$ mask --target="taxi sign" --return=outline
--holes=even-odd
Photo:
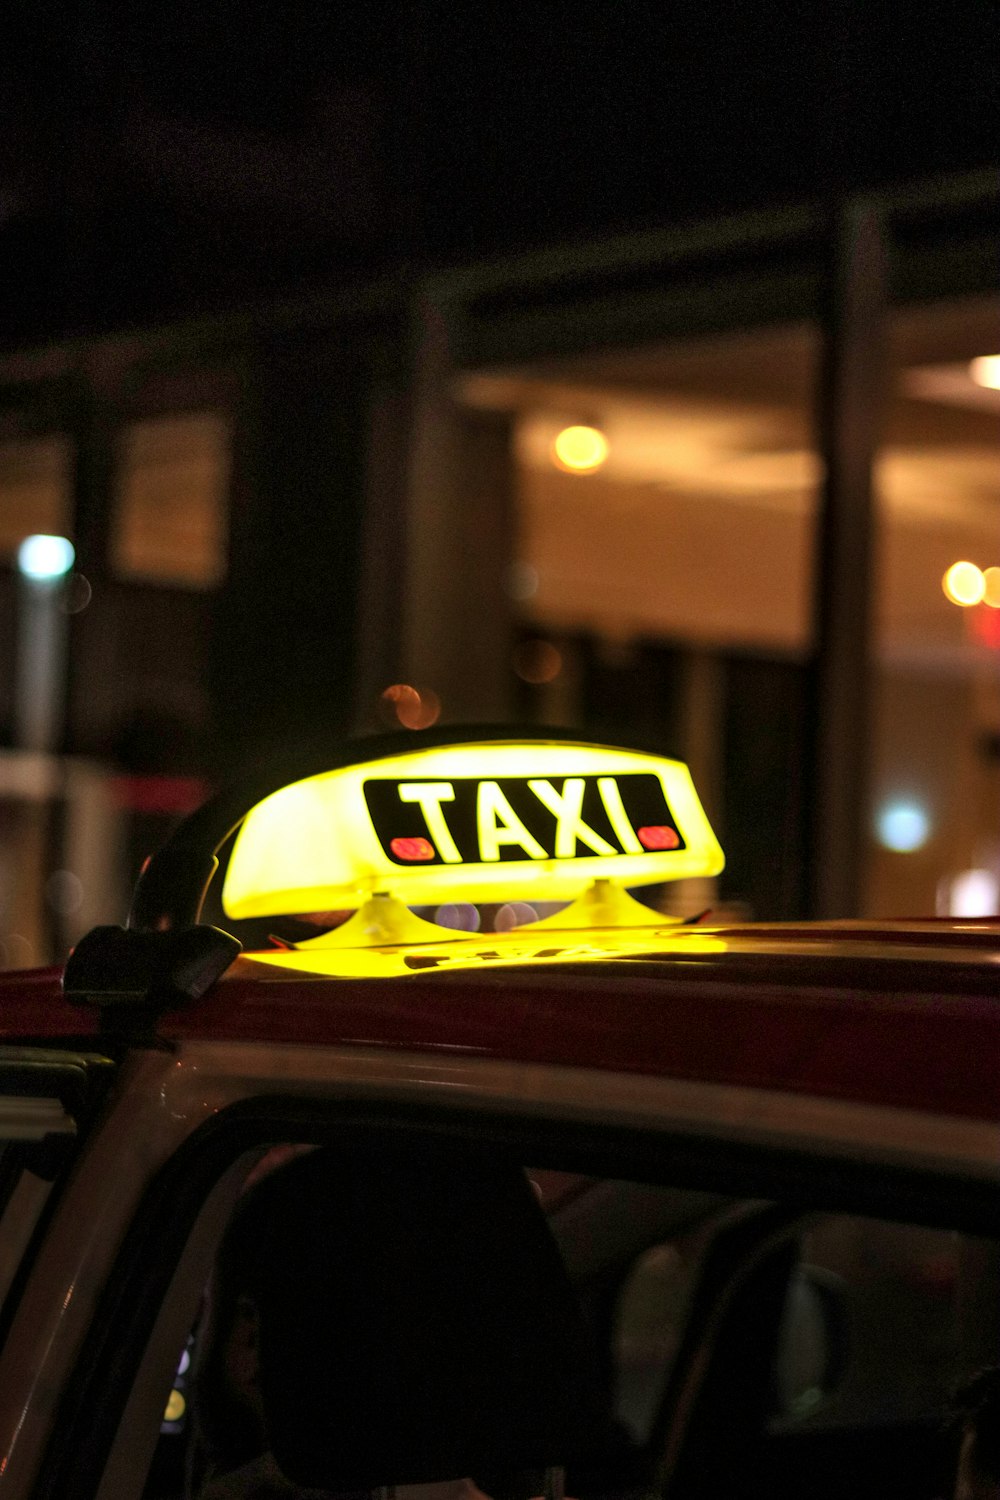
[[[411,907],[452,901],[503,902],[530,894],[537,900],[570,901],[599,880],[630,887],[719,873],[725,862],[684,763],[646,753],[572,741],[495,739],[476,743],[439,744],[311,776],[269,795],[246,815],[234,846],[222,894],[223,908],[232,919],[358,908],[376,893],[388,893]]]

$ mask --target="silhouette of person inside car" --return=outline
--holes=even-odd
[[[389,1154],[337,1147],[283,1147],[255,1168],[222,1238],[210,1282],[192,1381],[193,1432],[186,1485],[190,1500],[326,1500],[398,1484],[408,1500],[487,1500],[465,1472],[482,1462],[484,1472],[547,1469],[570,1438],[587,1385],[581,1381],[576,1302],[535,1194],[522,1170],[506,1162],[455,1160],[412,1150]]]

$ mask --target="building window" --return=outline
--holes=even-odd
[[[42,437],[13,439],[0,443],[0,560],[12,563],[24,538],[33,534],[68,536],[70,524],[70,480],[71,446],[67,438],[60,435],[47,435]]]
[[[1000,297],[945,299],[894,311],[889,326],[893,381],[878,472],[878,566],[874,612],[876,661],[866,914],[876,918],[927,915],[970,917],[996,915],[1000,896],[1000,495],[997,484],[1000,401],[993,360],[1000,348]],[[973,579],[971,589],[955,588],[948,580],[954,565],[962,563]]]
[[[118,576],[130,580],[207,590],[219,584],[225,574],[228,525],[227,506],[230,459],[229,429],[224,419],[216,413],[203,412],[150,419],[128,425],[121,437],[118,505],[112,537],[112,565]]]

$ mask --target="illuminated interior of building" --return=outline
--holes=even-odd
[[[526,680],[534,682],[541,714],[580,715],[579,642],[634,668],[638,696],[657,691],[653,679],[643,680],[642,651],[656,641],[703,663],[742,659],[787,667],[806,662],[812,637],[814,534],[820,472],[813,417],[819,348],[818,329],[801,324],[469,376],[461,387],[465,403],[516,413],[520,532],[514,587],[526,630],[560,659],[538,668],[540,645],[534,644]],[[876,475],[877,567],[874,604],[875,718],[869,797],[868,915],[896,916],[994,905],[1000,868],[1000,610],[995,601],[1000,559],[1000,391],[987,356],[1000,345],[1000,300],[976,298],[895,311],[890,324],[891,384]],[[686,705],[688,743],[682,745],[729,842],[734,809],[722,807],[724,708],[712,693],[710,668]],[[577,427],[596,429],[607,445],[596,464],[585,440],[577,472],[555,450],[562,434]],[[958,606],[943,588],[944,575],[958,559],[974,563],[971,602]],[[905,847],[883,835],[885,814],[901,807],[915,813],[915,832]]]
[[[494,674],[514,720],[566,725],[686,760],[728,856],[719,881],[679,881],[663,899],[679,915],[711,907],[725,915],[793,918],[808,914],[803,877],[805,684],[815,637],[816,534],[823,480],[816,416],[821,349],[819,323],[800,321],[588,352],[454,371],[448,400],[481,425],[457,488],[481,477],[465,538],[429,532],[440,579],[470,564],[470,538],[496,503],[514,518],[516,536],[506,602],[516,628],[509,659],[493,663],[494,646],[462,637],[456,671]],[[6,833],[0,853],[0,962],[9,967],[62,951],[89,925],[118,917],[142,855],[205,790],[197,737],[211,720],[205,652],[237,547],[247,557],[262,511],[244,494],[233,406],[223,397],[120,413],[100,574],[78,562],[46,604],[49,658],[58,668],[67,642],[86,645],[87,672],[50,685],[46,724],[26,743],[13,656],[0,681],[0,709],[9,748],[0,752]],[[873,715],[862,813],[867,834],[862,915],[980,915],[1000,909],[1000,388],[1000,299],[972,296],[897,307],[889,316],[889,375],[876,470],[876,573],[872,599]],[[55,420],[0,431],[0,606],[8,640],[25,642],[24,604],[33,586],[16,561],[26,535],[74,538],[74,445]],[[411,729],[456,720],[455,681],[382,677],[371,695],[385,722]],[[59,746],[62,713],[84,726],[71,767],[57,787],[45,755]],[[429,449],[430,515],[443,477],[439,425]],[[494,564],[487,549],[459,585],[472,594]],[[425,658],[456,632],[445,609]],[[241,579],[232,599],[250,598]]]

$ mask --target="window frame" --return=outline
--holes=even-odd
[[[16,1045],[0,1045],[0,1227],[6,1240],[4,1264],[0,1264],[0,1350],[1,1354],[24,1288],[73,1161],[80,1152],[88,1124],[113,1071],[112,1059],[95,1052],[77,1052]]]

